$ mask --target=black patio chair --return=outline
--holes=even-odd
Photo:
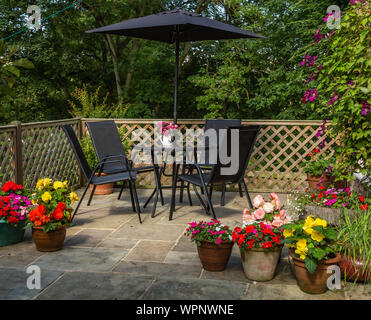
[[[77,212],[90,185],[93,184],[94,186],[88,201],[88,206],[90,205],[96,186],[108,183],[123,181],[128,181],[132,191],[132,199],[133,211],[138,213],[139,223],[142,223],[140,213],[139,203],[134,182],[136,178],[136,171],[131,169],[130,165],[127,160],[127,158],[120,155],[115,155],[107,156],[100,160],[94,170],[91,169],[87,161],[77,137],[71,125],[63,125],[62,128],[66,134],[81,169],[87,181],[86,187],[76,208],[72,217],[72,221]],[[106,165],[111,165],[118,162],[120,162],[124,161],[127,171],[115,173],[105,176],[101,176],[102,173]]]
[[[232,126],[234,127],[241,126],[241,119],[206,119],[205,121],[204,132],[210,129],[215,129],[217,136],[217,144],[219,144],[219,129],[226,129]],[[221,185],[221,206],[225,205],[226,183],[223,182]],[[183,196],[184,182],[182,181],[181,183],[180,202],[183,200]],[[240,197],[243,197],[241,183],[242,185],[242,181],[239,181],[238,184]],[[205,140],[205,148],[207,148],[209,144],[209,140]],[[206,170],[211,167],[206,165],[201,168]],[[186,166],[183,166],[182,170],[182,174],[186,173],[185,172]],[[204,189],[201,189],[202,194]],[[188,187],[189,190],[189,186]]]
[[[106,121],[92,122],[86,122],[86,125],[89,131],[98,161],[103,161],[106,157],[114,155],[120,155],[121,160],[104,166],[103,173],[108,174],[112,174],[127,171],[127,163],[130,163],[126,157],[124,148],[116,125],[113,120],[104,120]],[[159,173],[156,167],[152,166],[138,167],[130,169],[139,174],[146,173],[154,171],[156,187],[155,191],[159,190],[162,205],[164,205],[163,195],[161,185],[159,181]],[[124,188],[126,188],[124,182],[118,196],[118,200],[120,199]],[[132,196],[133,191],[129,183],[130,192]],[[154,211],[152,211],[152,216],[154,216]]]
[[[184,174],[178,175],[180,164],[176,164],[175,174],[173,180],[172,194],[169,220],[172,220],[173,214],[175,210],[175,201],[176,185],[178,180],[192,184],[196,194],[207,214],[212,214],[215,219],[216,217],[211,198],[213,186],[219,184],[235,184],[244,181],[243,178],[258,134],[260,130],[260,126],[241,126],[237,127],[229,127],[228,130],[227,138],[220,142],[220,146],[224,147],[231,143],[230,134],[230,130],[237,129],[239,130],[239,156],[238,161],[239,165],[236,173],[232,175],[228,175],[222,174],[222,169],[230,166],[222,164],[218,155],[216,164],[211,165],[210,171],[203,169],[204,165],[195,163],[189,165],[197,170],[197,174],[193,174],[192,171],[188,174]],[[197,190],[197,186],[203,189],[207,201],[207,205],[205,204]],[[244,185],[246,193],[249,200],[248,190],[245,183]]]

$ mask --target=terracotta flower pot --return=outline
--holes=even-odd
[[[25,230],[23,229],[24,225],[24,222],[19,222],[17,227],[16,225],[16,227],[7,223],[3,220],[0,220],[0,247],[2,246],[6,246],[18,243],[19,242],[23,241]]]
[[[61,249],[63,245],[65,239],[66,233],[66,227],[65,225],[55,230],[48,232],[44,232],[42,227],[32,227],[32,237],[38,251],[44,252],[48,252],[57,251]]]
[[[113,193],[114,183],[106,183],[108,184],[97,185],[95,190],[94,195],[106,195],[111,194]],[[90,190],[92,190],[94,186],[93,184],[90,184]],[[101,176],[106,176],[106,174],[102,173]],[[97,174],[99,173],[95,173],[95,176],[99,175]]]
[[[244,272],[247,278],[251,280],[258,281],[268,281],[273,279],[277,265],[278,264],[282,249],[282,246],[275,248],[272,250],[265,252],[263,248],[255,248],[243,251],[240,251]]]
[[[208,271],[211,271],[215,272],[222,271],[225,269],[230,257],[232,250],[234,242],[223,241],[219,246],[213,243],[205,242],[201,242],[201,246],[197,246],[198,254],[204,269]]]
[[[308,173],[307,172],[307,177],[306,182],[307,180],[310,189],[315,190],[319,189],[320,186],[324,187],[326,189],[328,188],[331,182],[331,177],[326,175],[312,175]]]
[[[291,249],[290,254],[293,260],[295,273],[298,285],[302,291],[312,294],[319,294],[323,293],[327,291],[327,278],[332,275],[327,273],[327,268],[332,265],[337,265],[339,262],[341,257],[340,254],[336,254],[336,257],[331,259],[325,260],[319,263],[314,273],[310,274],[306,268],[303,260],[296,257],[293,251]]]
[[[360,258],[356,258],[354,262],[352,258],[348,258],[347,256],[341,255],[341,261],[340,259],[339,265],[341,272],[342,277],[344,278],[344,274],[346,274],[346,280],[361,282],[366,282],[371,280],[371,267],[369,264],[367,268],[366,267],[365,262],[361,259]]]

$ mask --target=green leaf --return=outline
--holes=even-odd
[[[317,263],[313,260],[307,255],[305,259],[305,266],[309,273],[312,274],[314,273],[317,267]]]
[[[20,59],[19,59],[13,62],[13,65],[16,66],[27,69],[33,69],[34,67],[34,65],[30,60],[22,58]]]

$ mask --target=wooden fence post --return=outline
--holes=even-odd
[[[14,143],[15,153],[14,151],[15,158],[15,162],[16,166],[15,171],[15,183],[23,185],[24,180],[23,177],[23,152],[22,135],[22,131],[21,122],[17,121],[13,121],[12,124],[16,126],[15,139]]]

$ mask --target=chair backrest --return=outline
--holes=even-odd
[[[82,171],[86,179],[89,180],[92,174],[92,171],[87,161],[80,144],[76,135],[71,125],[62,125],[62,128],[66,134],[69,141],[71,145],[73,151],[79,164]]]
[[[217,164],[212,166],[211,175],[209,182],[211,184],[223,182],[230,183],[236,183],[242,179],[244,175],[257,138],[258,134],[260,130],[261,126],[240,126],[236,127],[229,127],[228,130],[227,139],[224,139],[221,143],[221,148],[227,148],[229,155],[234,156],[230,154],[231,146],[230,148],[231,142],[232,144],[230,130],[238,129],[238,135],[239,139],[238,144],[239,149],[238,158],[233,161],[237,160],[238,166],[237,170],[232,174],[225,175],[222,171],[226,169],[222,168],[229,168],[231,164],[226,165],[221,163],[219,153],[217,159]]]
[[[104,158],[110,155],[117,155],[119,154],[125,156],[124,149],[116,124],[113,120],[104,120],[106,121],[92,122],[86,122],[86,125],[89,131],[90,135],[95,151],[97,158],[100,163]],[[107,163],[103,168],[103,172],[112,172],[126,170],[126,167],[124,159],[115,158],[110,160],[118,161],[114,163]]]

